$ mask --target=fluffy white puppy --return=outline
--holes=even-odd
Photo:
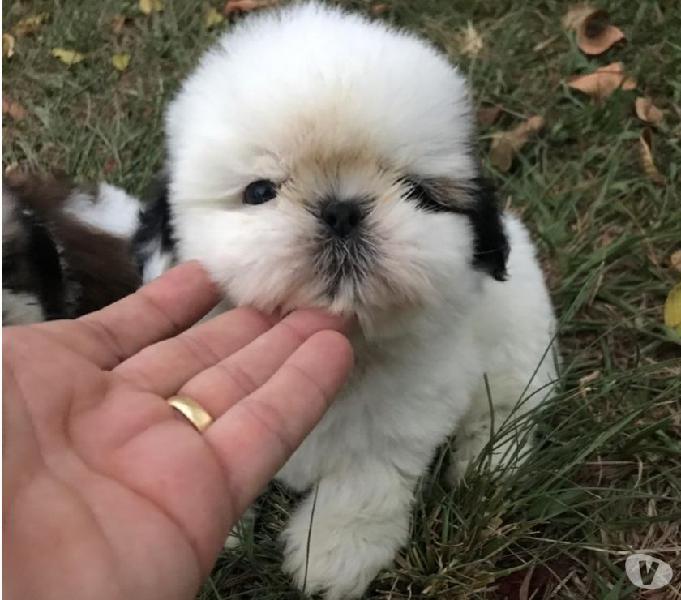
[[[357,364],[350,382],[318,426],[280,472],[278,478],[299,492],[318,487],[307,565],[306,557],[313,493],[298,506],[283,535],[286,571],[309,593],[324,591],[328,599],[358,597],[407,540],[413,489],[441,444],[455,431],[457,450],[451,473],[458,478],[490,440],[490,398],[496,424],[501,424],[524,394],[529,408],[547,396],[555,374],[550,350],[554,327],[552,308],[532,244],[523,226],[514,217],[501,215],[490,189],[482,183],[475,147],[471,99],[464,78],[436,49],[409,33],[313,3],[249,18],[224,36],[186,81],[167,112],[168,194],[147,217],[140,252],[150,278],[176,258],[200,260],[223,289],[227,305],[251,305],[268,312],[314,306],[357,316],[360,331],[353,338]],[[494,456],[493,464],[518,453],[511,435]]]

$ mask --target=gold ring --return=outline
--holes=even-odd
[[[204,432],[213,422],[213,418],[201,405],[191,398],[187,396],[173,396],[167,400],[168,404],[177,411],[200,433]]]

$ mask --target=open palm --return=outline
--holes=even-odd
[[[183,331],[215,305],[219,296],[200,266],[188,262],[119,303],[81,319],[3,330],[3,520],[5,592],[16,598],[190,599],[210,569],[230,527],[320,418],[351,368],[352,354],[340,319],[312,311],[298,311],[277,322],[251,309],[237,309]],[[216,421],[201,435],[175,413],[164,399],[178,393],[193,397]]]

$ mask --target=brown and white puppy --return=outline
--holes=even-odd
[[[141,280],[130,249],[130,238],[138,224],[139,202],[118,188],[103,183],[95,187],[78,187],[62,176],[21,175],[12,175],[3,181],[3,224],[2,247],[3,269],[3,325],[27,324],[52,319],[76,317],[101,308],[125,296],[139,287]]]

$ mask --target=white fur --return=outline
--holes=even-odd
[[[20,292],[2,288],[2,318],[3,324],[22,325],[37,323],[44,321],[45,317],[39,298],[34,294],[26,292]]]
[[[329,600],[359,596],[381,568],[389,566],[397,550],[407,541],[412,490],[439,446],[453,430],[457,432],[458,451],[451,472],[459,478],[489,440],[490,419],[484,378],[487,374],[497,424],[503,422],[527,387],[532,396],[525,409],[547,397],[555,375],[550,348],[554,328],[552,308],[527,232],[514,217],[504,218],[511,249],[506,283],[472,268],[473,236],[468,217],[450,212],[425,212],[410,198],[401,177],[440,177],[463,182],[477,175],[476,163],[470,149],[473,132],[470,101],[464,79],[438,52],[412,35],[314,4],[247,20],[219,42],[185,83],[167,114],[171,206],[181,259],[200,259],[223,289],[230,305],[247,304],[268,310],[315,306],[357,315],[362,329],[353,339],[357,362],[352,378],[325,417],[279,473],[279,478],[297,491],[319,485],[308,561],[305,565],[312,495],[301,503],[285,531],[285,568],[307,593],[324,592]],[[319,236],[319,220],[304,209],[329,196],[342,199],[364,196],[373,199],[364,226],[372,235],[372,250],[359,281],[344,280],[331,297],[320,269],[325,250]],[[280,185],[276,199],[259,206],[242,205],[243,188],[258,179],[269,179]]]
[[[101,182],[96,195],[78,189],[68,198],[64,208],[66,213],[93,228],[98,229],[119,237],[130,238],[137,228],[140,208],[140,203],[138,199],[129,195],[120,188]]]
[[[147,259],[144,262],[142,273],[142,277],[145,284],[158,277],[171,267],[173,266],[174,262],[172,254],[162,250],[160,242],[154,243],[153,248]]]

